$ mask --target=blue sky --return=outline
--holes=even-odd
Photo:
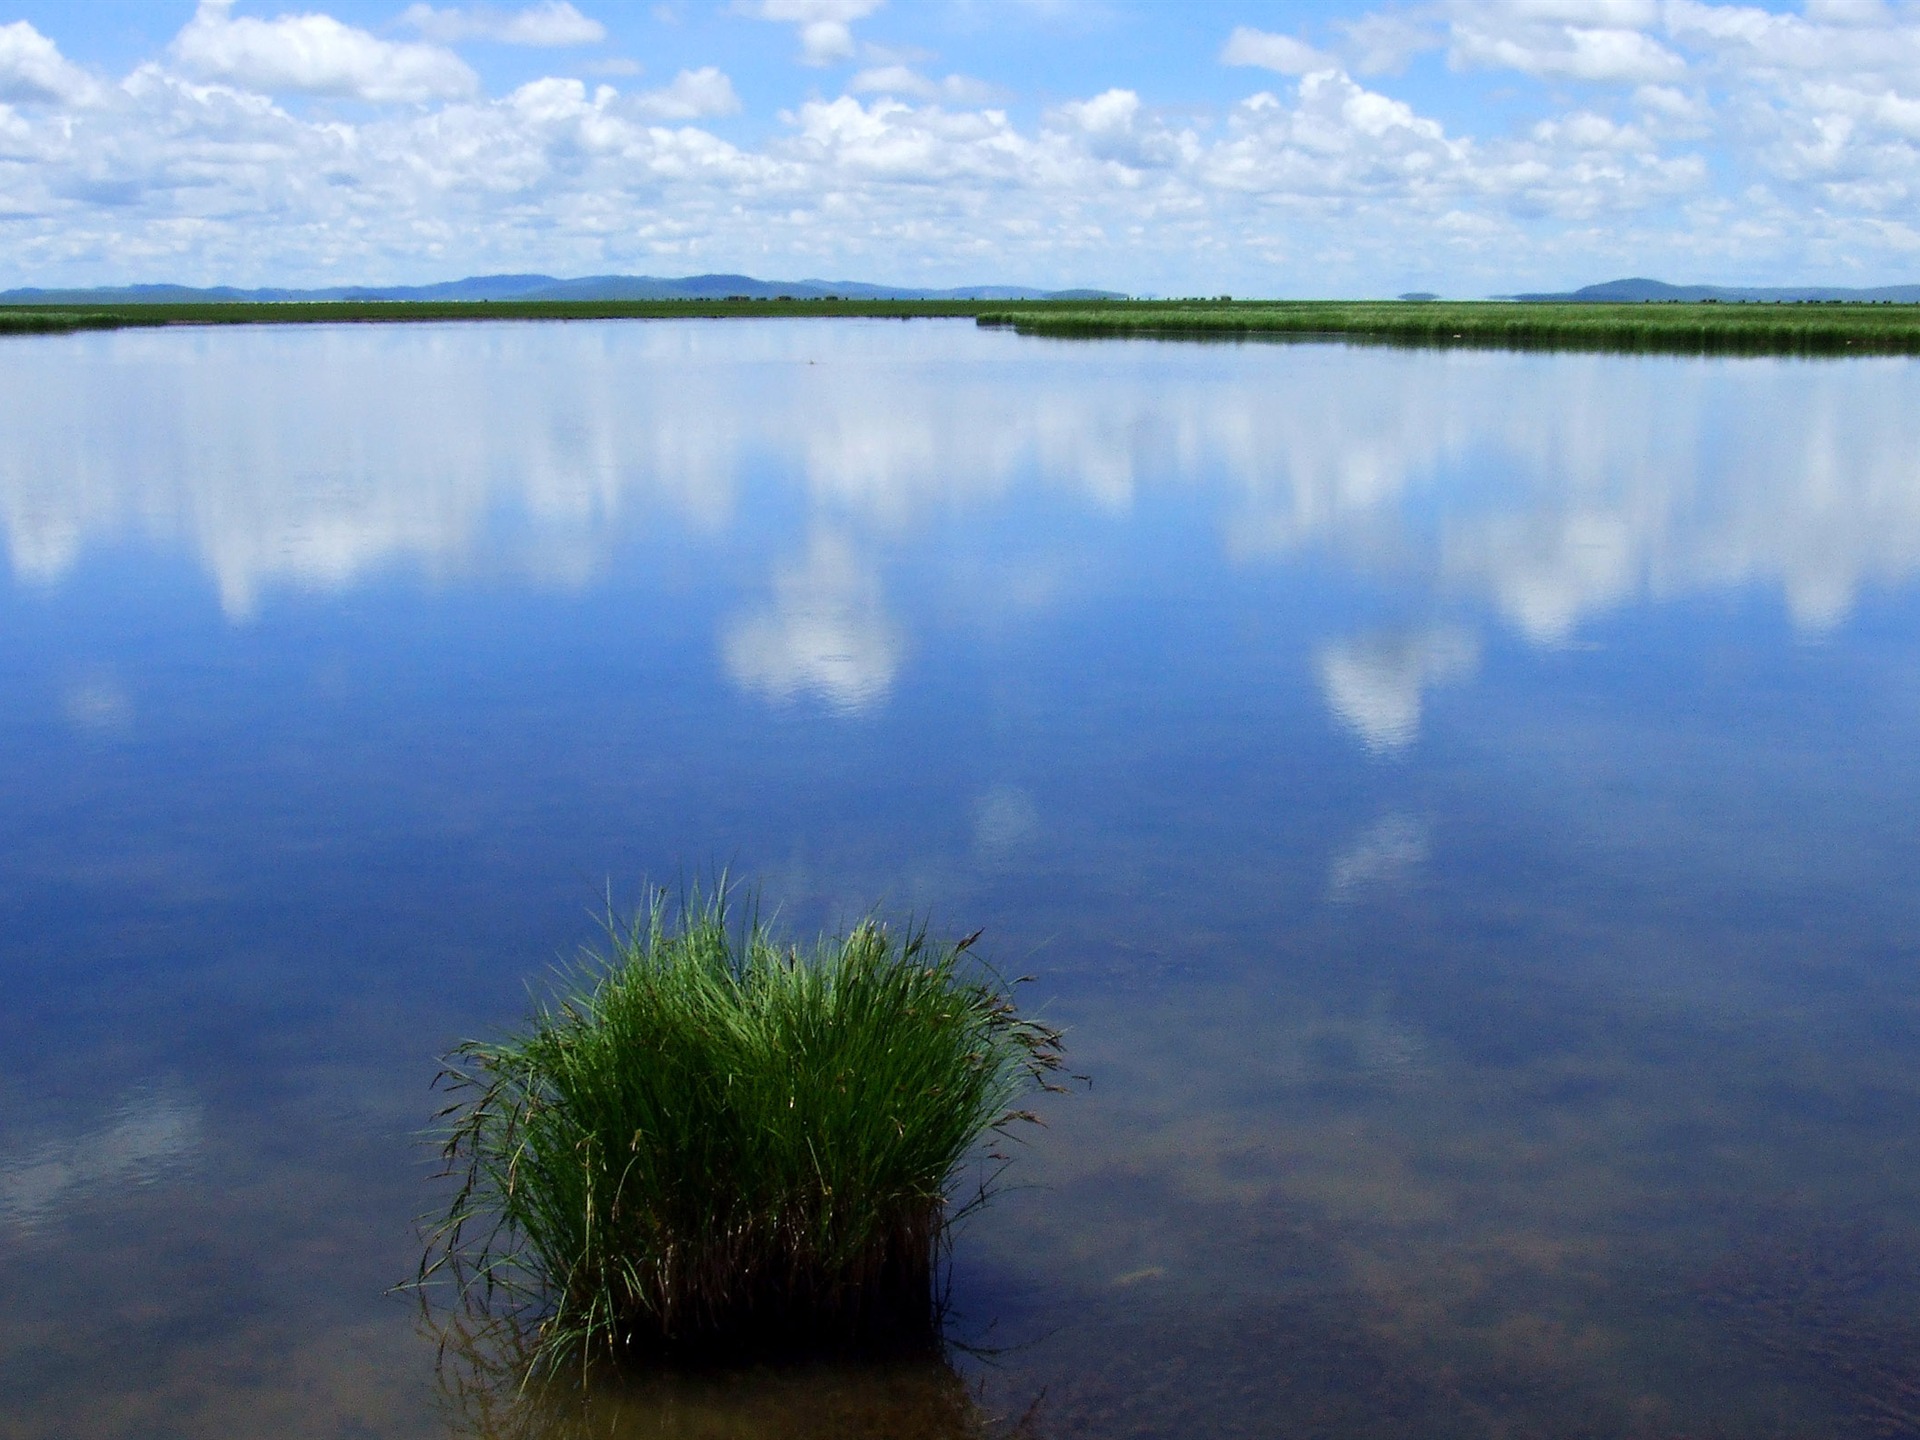
[[[1148,3],[1117,0],[667,0],[660,4],[224,0],[0,3],[0,285],[176,281],[238,284],[419,282],[494,271],[681,274],[720,270],[922,284],[1096,285],[1138,293],[1278,295],[1491,294],[1638,274],[1715,282],[1872,284],[1920,281],[1920,0],[1819,0],[1764,6],[1708,0],[1420,0],[1411,4]]]

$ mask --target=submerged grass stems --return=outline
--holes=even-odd
[[[569,1359],[842,1342],[931,1340],[938,1328],[938,1277],[959,1173],[979,1142],[1035,1117],[1019,1106],[1061,1069],[1059,1032],[1018,1013],[1006,985],[970,954],[974,938],[939,944],[920,927],[897,932],[872,918],[809,948],[780,944],[752,914],[735,924],[722,890],[671,909],[658,894],[633,926],[609,925],[610,955],[588,957],[569,992],[505,1040],[462,1043],[445,1065],[444,1157],[458,1192],[429,1232],[419,1279],[451,1278],[469,1306],[530,1316],[530,1369],[550,1371]]]

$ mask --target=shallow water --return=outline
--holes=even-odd
[[[1030,340],[954,322],[732,322],[151,331],[0,343],[0,1078],[0,1436],[108,1436],[1653,1436],[1920,1435],[1920,644],[1920,367],[1907,360],[1716,360]],[[1092,1087],[1052,1105],[1006,1193],[959,1236],[950,1361],[642,1378],[577,1405],[492,1390],[385,1289],[411,1271],[435,1054],[521,1015],[528,981],[590,936],[603,897],[729,864],[804,932],[881,903],[987,936],[1069,1038]]]

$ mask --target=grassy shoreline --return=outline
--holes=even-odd
[[[1340,338],[1349,341],[1416,346],[1573,350],[1689,354],[1777,354],[1781,355],[1920,354],[1920,306],[1799,304],[1621,304],[1482,302],[1164,302],[1099,306],[997,307],[976,317],[981,325],[1011,328],[1019,334],[1064,337],[1152,337],[1231,340]]]
[[[491,302],[260,302],[124,305],[109,309],[65,304],[0,308],[0,334],[173,326],[712,318],[960,318],[1026,335],[1068,338],[1159,338],[1201,340],[1337,340],[1388,345],[1697,354],[1840,356],[1852,354],[1920,354],[1920,306],[1875,304],[1593,304],[1569,302],[1078,301],[1073,302],[798,300]]]
[[[972,318],[991,306],[984,302],[797,300],[643,301],[398,301],[235,302],[124,304],[108,307],[65,304],[0,307],[0,332],[44,333],[58,330],[187,326],[651,319],[856,316],[878,318]]]

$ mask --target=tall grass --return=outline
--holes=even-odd
[[[970,954],[974,938],[938,944],[920,927],[897,932],[869,917],[842,937],[805,948],[781,944],[751,913],[736,924],[722,890],[672,908],[659,895],[632,927],[609,926],[610,954],[588,958],[565,994],[507,1039],[458,1045],[441,1075],[453,1101],[442,1114],[444,1154],[457,1193],[429,1232],[420,1280],[449,1276],[468,1303],[530,1315],[532,1369],[603,1356],[853,1341],[930,1339],[937,1330],[938,1278],[960,1173],[979,1142],[1034,1118],[1021,1101],[1061,1069],[1059,1032],[1018,1013],[1006,985]]]

